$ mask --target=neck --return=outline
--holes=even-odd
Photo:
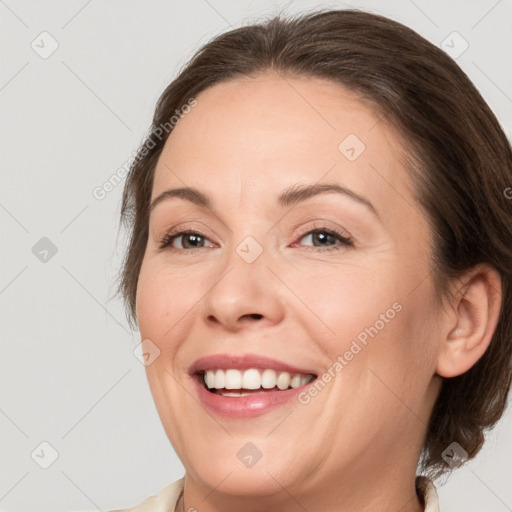
[[[245,512],[258,512],[262,510],[269,512],[296,512],[306,510],[310,512],[368,512],[378,510],[400,510],[400,512],[421,512],[425,511],[416,493],[414,473],[407,479],[397,479],[395,474],[392,478],[364,479],[366,487],[353,479],[338,478],[336,481],[319,488],[314,493],[311,489],[287,488],[281,487],[276,493],[263,496],[236,495],[222,491],[222,484],[216,489],[207,489],[193,481],[186,474],[184,490],[176,508],[177,512],[233,512],[241,510]]]

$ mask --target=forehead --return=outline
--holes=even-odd
[[[249,195],[252,202],[271,200],[272,190],[278,195],[279,191],[295,183],[337,182],[353,190],[371,197],[374,204],[385,203],[401,194],[408,194],[410,183],[406,172],[400,160],[402,149],[393,130],[379,119],[379,114],[361,101],[357,94],[331,81],[315,78],[289,77],[268,73],[255,77],[246,77],[219,83],[197,95],[197,105],[181,119],[168,138],[156,168],[152,198],[171,186],[194,186],[215,198],[221,191],[223,199],[232,198],[246,205]]]

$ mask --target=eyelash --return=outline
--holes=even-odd
[[[345,236],[339,232],[331,228],[324,226],[313,226],[299,235],[299,240],[310,234],[317,233],[322,233],[330,235],[340,240],[341,244],[322,248],[323,247],[306,246],[306,250],[312,250],[321,252],[326,251],[338,250],[344,247],[354,247],[354,240],[349,236]],[[174,233],[172,232],[164,235],[159,244],[159,249],[162,250],[166,249],[173,251],[189,251],[192,249],[183,249],[172,247],[172,242],[177,238],[184,235],[195,235],[207,239],[202,233],[193,229],[188,229]]]

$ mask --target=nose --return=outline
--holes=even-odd
[[[268,268],[268,260],[263,252],[255,261],[248,263],[234,251],[226,260],[225,264],[202,302],[202,313],[204,321],[211,327],[222,329],[233,332],[243,329],[258,328],[275,325],[282,321],[285,315],[284,292],[282,284]]]

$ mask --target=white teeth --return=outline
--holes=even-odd
[[[312,380],[313,380],[314,377],[312,376],[302,376],[301,374],[300,379],[300,384],[301,386],[306,384]]]
[[[205,382],[208,388],[212,388],[215,387],[215,381],[216,377],[214,372],[207,372],[205,375]]]
[[[249,369],[244,372],[242,379],[242,388],[247,389],[258,389],[261,384],[261,378],[258,369]]]
[[[231,392],[223,391],[221,392],[222,396],[233,397],[240,397],[249,395],[252,393],[240,392]]]
[[[301,386],[301,376],[298,374],[294,374],[291,379],[290,385],[292,388],[296,388]]]
[[[286,372],[281,372],[277,379],[277,387],[281,390],[289,389],[288,388],[290,384],[291,378],[291,377],[290,373]]]
[[[227,390],[239,390],[243,389],[252,390],[256,390],[260,388],[269,389],[276,387],[280,390],[285,390],[291,388],[295,389],[308,383],[314,379],[314,375],[294,374],[287,372],[277,372],[272,369],[267,369],[261,370],[253,368],[242,371],[235,369],[219,370],[207,370],[204,375],[204,381],[208,389]],[[239,391],[234,393],[222,392],[223,396],[244,396],[251,393],[243,393]]]
[[[225,373],[225,389],[242,389],[242,375],[240,371],[236,369],[228,369]]]
[[[274,370],[270,369],[266,369],[262,372],[261,381],[261,386],[265,389],[270,389],[276,386],[277,378],[276,373]]]
[[[225,374],[223,370],[218,370],[214,375],[214,387],[217,389],[223,389],[225,386]]]

